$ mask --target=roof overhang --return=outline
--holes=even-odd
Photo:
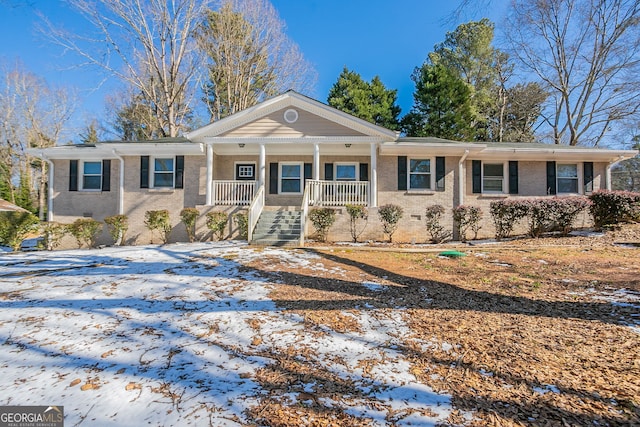
[[[397,141],[399,142],[386,143],[380,144],[380,155],[405,155],[409,156],[414,155],[435,155],[454,156],[481,152],[485,147],[484,145],[471,143],[426,142],[411,142]]]
[[[636,156],[639,152],[632,150],[612,150],[592,148],[548,146],[549,148],[544,147],[538,148],[524,148],[502,147],[491,146],[484,149],[478,153],[474,153],[470,158],[479,160],[490,159],[495,160],[550,161],[588,161],[612,163],[632,158]]]
[[[59,146],[41,149],[32,148],[27,150],[30,155],[49,160],[60,160],[64,159],[71,160],[108,159],[116,159],[122,156],[136,156],[141,155],[164,156],[187,155],[201,155],[204,151],[201,144],[191,143],[174,143],[130,142],[124,143],[97,143],[93,145],[81,146]]]
[[[281,95],[275,97],[191,132],[185,135],[189,140],[196,142],[204,142],[205,137],[215,137],[247,124],[260,118],[285,108],[292,107],[298,108],[361,133],[367,136],[382,138],[386,141],[392,141],[397,139],[397,133],[353,116],[291,90]]]

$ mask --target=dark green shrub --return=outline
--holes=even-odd
[[[126,215],[114,215],[105,218],[104,221],[107,224],[109,232],[116,246],[121,246],[124,242],[126,233],[128,229],[128,219]]]
[[[241,212],[237,213],[233,216],[235,224],[238,228],[239,234],[242,239],[248,239],[248,212]]]
[[[600,229],[604,227],[626,222],[636,222],[640,220],[640,193],[636,193],[624,191],[616,191],[600,190],[591,194],[589,197],[591,204],[589,208],[596,229]]]
[[[30,212],[20,211],[2,211],[0,214],[0,245],[5,245],[10,247],[15,251],[21,250],[20,249],[22,242],[29,234],[36,230],[39,222],[38,218]]]
[[[466,235],[469,230],[474,233],[473,239],[477,239],[478,232],[481,227],[480,223],[482,216],[482,211],[479,207],[460,205],[452,209],[452,214],[454,222],[459,239],[463,242],[467,241]]]
[[[224,232],[228,223],[229,216],[226,212],[210,212],[206,214],[206,224],[207,228],[211,230],[218,240],[222,240],[224,236]]]
[[[525,217],[528,213],[528,209],[526,205],[517,200],[502,200],[500,201],[495,201],[490,203],[490,211],[495,227],[495,236],[497,240],[509,237],[513,231],[518,221]]]
[[[183,223],[185,225],[189,241],[190,242],[194,242],[195,238],[195,229],[197,217],[199,216],[199,211],[195,208],[184,208],[180,213],[181,220]]]
[[[443,216],[445,211],[444,207],[440,205],[433,205],[426,208],[425,213],[426,228],[431,237],[431,242],[436,244],[443,242],[451,237],[451,232],[445,229],[441,222]]]
[[[67,225],[67,229],[71,235],[75,238],[80,248],[85,245],[89,248],[94,248],[97,235],[102,230],[102,223],[91,218],[79,218],[71,224]]]
[[[573,225],[579,214],[592,204],[587,197],[579,196],[568,197],[549,199],[550,203],[546,204],[553,218],[553,222],[552,229],[559,230],[563,235],[567,235],[573,230]]]
[[[52,222],[46,222],[41,224],[42,239],[38,245],[40,249],[44,249],[50,251],[54,249],[59,246],[61,240],[68,231],[67,226],[63,224]]]
[[[366,207],[362,205],[355,205],[347,204],[345,207],[348,214],[350,218],[350,232],[353,242],[357,243],[359,237],[362,233],[367,225],[368,217],[368,213]],[[364,220],[364,224],[361,228],[358,224],[360,220]]]
[[[336,220],[336,211],[331,208],[313,208],[309,213],[309,219],[314,227],[319,237],[320,241],[325,242],[330,228]]]
[[[169,240],[169,238],[172,228],[170,221],[170,215],[168,210],[154,210],[150,211],[146,211],[144,224],[152,233],[152,238],[154,231],[157,231],[160,235],[161,240],[166,244]]]
[[[403,215],[403,209],[399,206],[391,204],[380,206],[378,210],[378,215],[382,223],[383,228],[383,232],[389,236],[389,242],[392,242],[392,237],[396,230],[397,230],[398,224]]]

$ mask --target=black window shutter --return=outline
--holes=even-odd
[[[482,164],[480,160],[472,160],[472,193],[482,193]]]
[[[509,194],[518,194],[519,190],[518,185],[519,178],[518,173],[518,161],[509,161]]]
[[[141,156],[140,159],[140,188],[149,188],[149,156]]]
[[[333,179],[333,163],[325,163],[324,169],[325,169],[324,179],[328,181],[334,180]]]
[[[69,181],[69,191],[78,191],[78,160],[70,160]]]
[[[305,186],[306,184],[306,180],[311,179],[312,179],[312,163],[304,163],[304,176]]]
[[[594,189],[593,186],[594,173],[593,168],[593,162],[584,162],[583,166],[583,170],[584,194],[588,194],[592,193]]]
[[[547,193],[554,196],[557,192],[556,185],[556,161],[547,161]]]
[[[102,161],[102,186],[101,190],[106,192],[110,191],[111,166],[111,160],[106,159]]]
[[[398,183],[397,181],[398,190],[407,190],[407,156],[398,156],[398,168],[397,175]]]
[[[436,157],[435,172],[436,186],[436,191],[445,191],[445,157]]]
[[[277,194],[278,192],[278,163],[270,163],[269,166],[269,194]]]
[[[181,156],[176,156],[175,161],[176,165],[175,166],[175,188],[180,189],[184,188],[184,156],[180,155]]]
[[[360,163],[359,166],[359,180],[362,181],[368,181],[369,179],[369,170],[368,163]]]

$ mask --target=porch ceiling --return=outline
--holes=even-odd
[[[343,142],[334,142],[332,143],[322,143],[319,147],[320,155],[357,156],[367,156],[371,153],[370,144]],[[265,143],[265,149],[266,155],[307,155],[312,156],[314,152],[314,144],[307,143],[308,141],[294,141],[286,143]],[[212,144],[213,150],[216,155],[259,155],[260,151],[260,144],[236,143]]]

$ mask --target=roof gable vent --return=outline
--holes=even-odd
[[[287,109],[284,113],[284,119],[286,122],[291,124],[296,122],[298,119],[298,114],[297,110],[293,109]]]

